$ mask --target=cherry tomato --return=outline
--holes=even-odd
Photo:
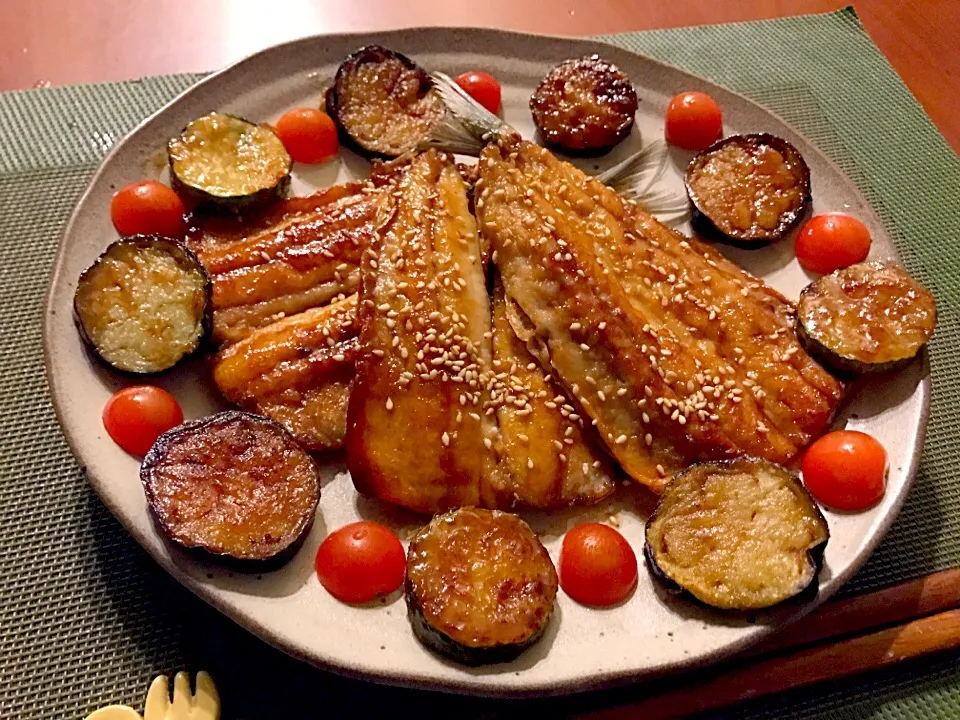
[[[823,504],[836,509],[851,511],[866,509],[876,504],[884,495],[887,460],[885,448],[870,435],[857,431],[836,431],[827,434],[812,444],[803,457],[801,468],[805,487]]]
[[[130,387],[120,390],[112,396],[103,409],[102,417],[103,425],[112,439],[125,451],[134,455],[145,455],[160,435],[183,422],[183,413],[176,399],[167,391],[155,386],[144,385]]]
[[[562,543],[559,562],[559,581],[562,588],[570,597],[581,604],[595,606],[609,606],[620,602],[630,595],[637,583],[638,567],[635,553],[624,537],[611,527],[598,523],[581,523],[566,533]]]
[[[803,225],[796,239],[795,250],[796,256],[802,267],[811,272],[826,274],[862,261],[867,258],[871,245],[871,237],[868,229],[858,218],[842,213],[827,213],[812,217]]]
[[[338,147],[337,129],[333,120],[322,110],[310,108],[295,108],[285,113],[275,125],[276,132],[294,161],[307,164],[316,164],[326,161],[336,154]]]
[[[175,238],[183,237],[185,230],[184,214],[185,210],[183,202],[173,189],[157,181],[151,180],[133,183],[124,187],[113,196],[110,207],[111,219],[115,227],[121,235],[152,234]]]
[[[393,591],[400,587],[404,580],[406,569],[406,557],[400,542],[392,531],[378,523],[360,521],[345,526],[327,536],[318,549],[315,561],[316,572],[323,587],[338,600],[348,603],[364,603]]]
[[[684,149],[699,151],[705,149],[718,139],[722,130],[722,114],[719,106],[710,96],[704,93],[691,91],[678,94],[672,99],[667,108],[665,122],[665,137],[668,142]]]
[[[458,76],[455,81],[464,91],[492,114],[498,114],[501,104],[501,86],[495,78],[486,72],[478,71],[471,71]]]

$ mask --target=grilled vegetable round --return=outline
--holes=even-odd
[[[743,245],[756,245],[779,240],[798,222],[811,203],[810,175],[808,167],[797,149],[783,139],[767,134],[731,136],[715,143],[694,158],[687,168],[685,180],[687,194],[693,207],[693,221],[698,230],[721,240]]]
[[[901,268],[891,264],[877,263],[859,263],[820,278],[802,291],[798,305],[797,320],[798,336],[809,352],[830,368],[839,373],[862,373],[886,371],[903,366],[916,356],[933,335],[937,320],[936,303],[931,293]]]
[[[180,545],[243,561],[265,561],[285,559],[297,548],[312,524],[320,495],[319,472],[313,460],[281,426],[263,417],[232,410],[188,423],[161,435],[144,459],[140,473],[148,503],[166,536]]]
[[[231,115],[214,112],[193,121],[176,137],[169,141],[167,151],[173,188],[200,203],[208,202],[229,210],[239,210],[266,203],[284,195],[289,184],[292,160],[283,143],[272,129]]]
[[[195,255],[177,240],[156,236],[134,236],[114,242],[79,278],[74,300],[74,317],[82,338],[95,354],[114,368],[126,372],[146,374],[167,370],[202,346],[212,330],[212,286],[209,276]]]
[[[676,475],[667,487],[646,526],[645,556],[652,573],[672,590],[684,590],[707,605],[730,610],[753,610],[769,607],[801,593],[813,583],[819,571],[829,532],[826,520],[798,478],[785,468],[764,460],[747,457],[695,465]]]
[[[573,152],[605,151],[613,147],[630,132],[638,105],[636,92],[628,77],[614,65],[594,54],[580,59],[568,60],[555,67],[544,79],[531,97],[530,105],[534,121],[544,139],[549,144]]]
[[[549,555],[529,526],[513,514],[468,507],[437,516],[415,536],[408,549],[406,595],[409,616],[415,635],[428,647],[463,664],[476,665],[512,660],[541,636],[552,614],[558,585],[557,575]]]
[[[439,94],[434,88],[426,71],[404,55],[377,45],[371,45],[359,49],[347,57],[337,70],[335,81],[326,96],[327,112],[336,122],[344,138],[364,155],[395,157],[414,149],[436,121],[444,116],[445,106]]]

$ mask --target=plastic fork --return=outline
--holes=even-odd
[[[171,703],[168,680],[167,676],[159,676],[153,681],[148,692],[144,710],[144,720],[220,720],[220,703],[218,693],[211,677],[208,673],[201,671],[196,675],[196,690],[192,694],[189,672],[178,672],[174,678],[174,685]]]

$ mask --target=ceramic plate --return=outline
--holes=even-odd
[[[504,118],[527,137],[534,137],[527,99],[545,73],[560,60],[597,52],[620,66],[633,80],[641,100],[634,133],[605,158],[577,161],[585,170],[603,169],[647,143],[663,138],[662,117],[670,97],[682,90],[708,91],[724,109],[725,133],[771,132],[798,146],[811,168],[815,212],[846,210],[864,219],[874,235],[872,257],[897,258],[888,234],[853,184],[808,141],[766,109],[708,82],[642,56],[599,43],[486,30],[430,28],[381,33],[307,38],[267,49],[200,82],[149,119],[115,147],[95,175],[72,216],[59,250],[46,304],[45,347],[53,401],[69,444],[97,493],[126,528],[168,572],[209,603],[273,645],[323,668],[378,681],[468,693],[507,696],[571,693],[712,662],[756,642],[827,598],[865,562],[903,503],[916,469],[924,434],[929,394],[927,366],[918,361],[899,374],[858,387],[838,424],[870,432],[887,447],[891,464],[888,491],[879,506],[859,514],[827,513],[831,532],[817,598],[749,618],[728,618],[661,593],[642,567],[637,592],[623,605],[607,610],[587,610],[560,593],[556,615],[542,640],[513,663],[466,669],[431,654],[414,639],[399,592],[366,608],[339,604],[321,588],[311,569],[316,548],[327,532],[362,517],[393,525],[403,539],[423,520],[357,496],[341,460],[325,462],[319,515],[304,546],[286,567],[263,576],[235,574],[182,553],[163,539],[150,519],[138,475],[138,462],[109,440],[98,418],[112,392],[132,382],[91,362],[72,323],[71,305],[77,277],[116,236],[107,212],[113,191],[131,181],[164,175],[163,147],[188,121],[215,109],[269,123],[293,106],[317,105],[342,58],[361,45],[377,42],[405,53],[425,67],[455,75],[474,68],[489,71],[503,84]],[[552,516],[528,515],[556,562],[563,530],[575,521],[618,516],[621,530],[640,554],[643,523],[651,504],[641,491],[628,490],[601,508]],[[810,280],[793,258],[792,237],[772,247],[750,251],[722,250],[793,299]],[[223,408],[201,361],[159,379],[180,401],[189,420]],[[367,174],[367,162],[344,151],[338,160],[317,167],[295,166],[293,191],[298,194]],[[677,192],[689,154],[670,151],[657,187]]]

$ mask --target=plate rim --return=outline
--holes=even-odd
[[[815,596],[777,624],[765,625],[749,636],[733,641],[720,648],[665,664],[656,669],[607,671],[569,682],[553,679],[520,686],[499,686],[464,672],[464,682],[420,675],[414,670],[399,668],[393,673],[372,672],[351,663],[302,651],[258,619],[231,606],[208,586],[179,568],[170,555],[154,552],[145,532],[129,521],[107,488],[108,482],[91,476],[63,418],[60,396],[65,390],[54,372],[53,361],[54,329],[50,318],[59,310],[52,305],[65,263],[66,242],[79,218],[80,210],[110,163],[133,136],[188,97],[202,93],[205,88],[255,60],[275,52],[334,38],[388,43],[391,36],[470,33],[513,38],[519,42],[535,40],[559,41],[580,47],[585,53],[609,50],[633,55],[686,77],[721,89],[770,116],[806,142],[823,161],[855,188],[870,221],[886,229],[886,224],[868,201],[862,188],[807,136],[767,106],[721,84],[644,53],[590,37],[575,37],[472,26],[412,26],[387,30],[320,33],[269,45],[199,79],[137,124],[103,157],[75,204],[59,238],[43,302],[42,339],[46,383],[57,422],[73,456],[93,490],[115,518],[159,566],[192,593],[249,632],[284,653],[313,666],[343,676],[389,685],[497,698],[523,698],[568,695],[636,683],[719,663],[754,645],[819,607],[843,586],[866,564],[900,513],[916,480],[929,421],[931,393],[929,353],[923,349],[917,391],[920,405],[916,447],[905,468],[903,484],[868,541],[840,573],[830,577]],[[887,229],[896,261],[902,262],[901,254],[893,243],[893,234]]]

